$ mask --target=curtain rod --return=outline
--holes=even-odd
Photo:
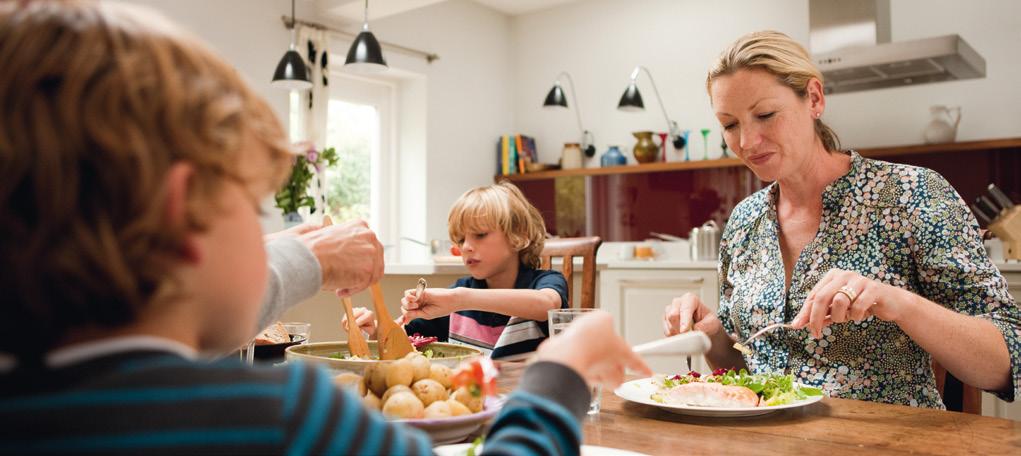
[[[280,16],[284,24],[289,29],[293,27],[295,23],[301,25],[323,30],[349,37],[357,37],[356,33],[349,32],[341,30],[318,23],[298,19],[294,20],[287,16]],[[381,41],[380,44],[384,47],[410,54],[423,57],[429,64],[440,58],[437,54],[411,48]]]

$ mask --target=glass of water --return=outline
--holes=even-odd
[[[573,320],[579,318],[596,309],[589,309],[573,308],[571,309],[557,309],[548,311],[548,320],[550,337],[554,337],[565,330]],[[597,385],[590,388],[592,398],[588,412],[589,415],[598,414],[600,410],[602,387]]]
[[[310,323],[304,322],[284,322],[282,325],[290,336],[292,342],[299,342],[299,344],[303,344],[308,343],[310,336]]]

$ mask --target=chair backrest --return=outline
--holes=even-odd
[[[583,270],[582,287],[580,308],[594,308],[595,302],[595,294],[596,254],[602,242],[601,237],[581,237],[577,238],[558,238],[546,240],[544,248],[540,255],[542,262],[542,269],[552,269],[552,257],[563,257],[562,272],[567,282],[568,301],[569,307],[574,307],[573,292],[573,257],[578,256],[583,258]]]
[[[981,415],[982,403],[981,389],[965,384],[946,371],[947,370],[933,360],[932,366],[938,390],[948,410],[957,411],[973,414]]]

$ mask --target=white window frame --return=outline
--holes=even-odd
[[[397,159],[398,155],[398,92],[398,85],[388,79],[364,77],[333,70],[330,77],[330,98],[355,103],[374,106],[377,110],[380,124],[379,153],[373,155],[370,166],[373,174],[370,180],[370,225],[384,245],[395,245],[399,231],[397,208],[398,204],[399,187]],[[335,146],[326,143],[326,147]]]

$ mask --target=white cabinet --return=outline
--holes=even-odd
[[[698,295],[707,306],[714,310],[718,307],[718,281],[715,269],[618,269],[614,268],[601,271],[599,276],[600,298],[599,306],[613,315],[624,338],[633,345],[663,338],[662,318],[665,307],[675,298],[689,292]],[[649,365],[656,373],[683,373],[686,368],[684,359],[650,358]],[[709,372],[708,365],[700,355],[692,358],[692,369],[701,372]]]

